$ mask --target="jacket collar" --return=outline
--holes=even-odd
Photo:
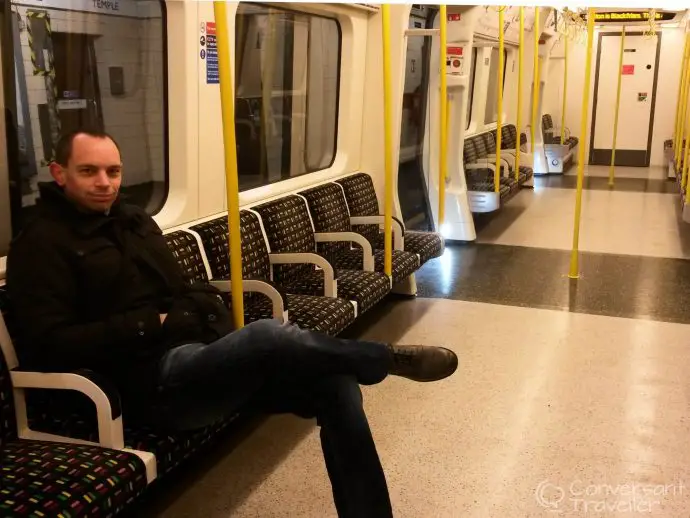
[[[116,199],[107,214],[88,210],[78,206],[66,196],[63,189],[55,182],[42,182],[38,184],[40,197],[37,204],[41,211],[45,211],[54,216],[67,219],[73,228],[84,235],[89,235],[105,225],[111,224],[115,221],[125,222],[135,219],[135,213],[122,203],[120,194]]]

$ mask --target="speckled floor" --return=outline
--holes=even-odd
[[[605,504],[623,509],[630,504],[632,492],[623,485],[642,484],[636,491],[637,506],[651,505],[654,516],[687,516],[690,509],[690,453],[686,439],[690,433],[688,374],[690,367],[689,328],[685,325],[439,299],[421,299],[395,304],[384,318],[366,332],[367,337],[380,339],[390,336],[393,327],[401,342],[443,344],[458,352],[462,365],[454,377],[435,384],[419,384],[391,377],[378,386],[364,388],[365,404],[387,476],[396,517],[477,517],[554,516],[547,503],[578,517],[579,494],[592,484],[594,493],[584,498],[591,509]],[[317,431],[312,423],[288,415],[271,419],[197,477],[173,487],[164,502],[146,516],[224,518],[231,517],[335,517],[327,475],[322,459]],[[664,485],[665,495],[648,496]],[[605,494],[608,486],[619,491],[616,495]],[[585,516],[605,516],[592,511]]]
[[[572,232],[573,188],[554,185],[520,193],[499,216],[483,224],[477,244],[449,249],[444,257],[427,265],[418,275],[419,299],[387,301],[347,334],[380,340],[446,345],[458,353],[461,365],[453,378],[426,385],[392,377],[377,386],[363,388],[366,408],[386,473],[396,517],[464,517],[642,516],[685,517],[690,515],[690,347],[690,278],[688,230],[677,222],[674,194],[660,194],[660,189],[605,191],[594,187],[584,192],[581,277],[576,289],[566,276]],[[141,508],[139,516],[175,518],[336,517],[315,423],[290,416],[278,416],[258,424],[243,439],[222,446],[195,468],[174,478]],[[629,178],[652,178],[661,172],[634,170]]]

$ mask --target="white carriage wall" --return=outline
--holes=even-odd
[[[491,51],[491,47],[479,47],[472,101],[472,121],[464,137],[484,132],[496,128],[496,123],[485,123],[485,114],[489,85],[489,75]],[[534,51],[534,35],[532,26],[534,14],[534,8],[525,6],[525,25],[523,55],[522,89],[521,132],[527,133],[529,141],[529,126],[531,122],[531,84],[533,79]],[[518,46],[508,44],[504,46],[507,52],[506,65],[506,74],[503,92],[503,119],[504,123],[516,124],[517,120],[518,64]],[[540,8],[540,34],[546,23],[546,18],[550,8]],[[474,44],[483,41],[475,37]],[[476,7],[477,10],[484,10],[484,7]],[[497,11],[494,16],[499,17]]]
[[[369,18],[368,25],[369,42],[366,46],[366,60],[363,72],[366,79],[363,95],[363,119],[361,129],[361,170],[373,175],[381,212],[384,208],[385,171],[384,98],[383,71],[382,14],[379,12]],[[392,148],[390,160],[393,168],[393,214],[401,219],[401,211],[398,198],[398,190],[397,167],[399,162],[403,95],[406,58],[405,32],[408,27],[411,5],[390,5],[391,78]]]
[[[656,96],[650,166],[664,166],[663,141],[672,137],[683,48],[683,29],[665,26],[662,30],[661,49],[658,67],[659,71]],[[569,55],[567,99],[565,122],[572,135],[580,138],[582,99],[584,91],[584,82],[586,47],[585,43],[570,43],[569,48]],[[554,124],[560,126],[562,107],[562,92],[564,59],[553,60],[547,83],[547,95],[545,99],[544,113],[550,113],[554,118]],[[592,66],[590,82],[590,96],[588,106],[587,137],[585,143],[585,164],[588,160],[590,143],[596,59],[599,32],[621,32],[619,27],[604,29],[595,29],[592,53]],[[563,45],[555,45],[552,56],[563,56]],[[632,32],[640,29],[629,26],[625,31]]]
[[[154,18],[138,18],[50,9],[38,9],[49,14],[52,32],[87,34],[97,36],[94,40],[101,104],[106,131],[112,134],[121,146],[126,175],[123,182],[127,185],[164,181],[163,118],[163,77],[159,70],[163,55],[160,14]],[[34,75],[27,30],[25,26],[20,32],[21,48],[24,64],[35,156],[39,171],[37,181],[50,180],[48,166],[40,166],[44,158],[38,111],[38,105],[46,102],[46,89],[44,77]],[[109,66],[120,66],[124,69],[125,95],[113,96],[110,91]],[[26,9],[37,10],[20,5],[15,7],[22,20],[27,24]]]
[[[171,182],[169,200],[163,212],[155,218],[167,227],[225,211],[226,205],[223,143],[220,89],[219,84],[206,84],[206,64],[200,57],[200,37],[203,23],[214,21],[213,3],[178,0],[170,3],[183,5],[184,9],[176,9],[184,19],[187,39],[185,50],[194,85],[187,84],[184,92],[175,93],[187,106],[187,117],[194,118],[196,135],[192,136],[191,127],[187,132],[171,118],[170,148],[171,152]],[[356,10],[344,5],[304,4],[269,4],[279,8],[334,17],[339,21],[342,35],[340,63],[340,91],[326,89],[319,93],[324,103],[338,94],[338,113],[336,155],[332,165],[320,171],[299,176],[241,192],[240,205],[244,207],[302,189],[316,183],[326,181],[359,169],[361,140],[363,91],[365,82],[364,71],[361,65],[366,51],[369,12]],[[337,56],[329,55],[316,45],[311,47],[309,56],[296,56],[297,60],[308,58],[310,67],[328,68],[328,74],[337,74]],[[176,146],[187,147],[185,154],[188,161],[194,160],[193,168],[183,171],[174,164],[173,153],[183,153]],[[234,30],[238,3],[228,3],[231,51],[234,57]],[[321,111],[309,109],[307,114],[309,127],[319,128],[318,119],[325,117]],[[173,83],[180,80],[185,68],[171,62],[169,82]],[[325,141],[334,136],[325,132],[317,137]],[[174,96],[171,88],[170,106],[172,110]],[[195,184],[193,190],[187,190],[191,183]],[[169,23],[169,33],[175,30]],[[319,157],[310,156],[317,163]],[[183,179],[177,184],[178,174]],[[174,108],[182,108],[178,102]],[[311,131],[308,138],[315,137]],[[186,199],[193,196],[197,199]]]

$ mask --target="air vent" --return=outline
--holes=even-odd
[[[355,4],[350,4],[354,7],[355,7],[367,10],[373,12],[379,12],[380,8],[379,5],[373,4],[357,3],[353,3]]]

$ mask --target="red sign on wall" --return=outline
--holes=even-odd
[[[452,13],[447,15],[447,21],[460,21],[461,19],[461,14],[459,13]]]
[[[623,65],[622,68],[622,75],[633,75],[634,73],[634,65]]]

